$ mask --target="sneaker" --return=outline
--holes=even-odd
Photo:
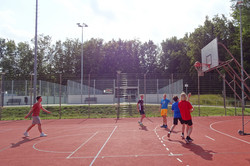
[[[188,137],[189,142],[192,142],[194,140],[190,138],[192,137]]]
[[[167,128],[167,125],[164,125],[164,128]]]
[[[184,139],[184,137],[185,139],[184,134],[181,134],[181,138]]]
[[[40,135],[40,137],[46,137],[47,135],[48,134],[44,134],[43,131]]]
[[[161,127],[160,125],[161,128],[165,128],[165,127],[164,123]]]
[[[169,138],[171,133],[172,132],[168,132],[167,137]]]
[[[27,131],[25,131],[24,134],[25,137],[29,137],[29,135]]]
[[[188,144],[189,142],[188,138],[185,138],[186,143]]]

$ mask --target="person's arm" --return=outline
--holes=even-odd
[[[33,108],[31,108],[31,109],[27,115],[26,114],[25,119],[28,118],[33,111]]]
[[[172,112],[174,112],[173,105],[171,107]]]
[[[139,105],[138,107],[139,103],[138,101],[137,105],[137,109],[139,113]]]
[[[191,93],[188,93],[187,101],[189,101],[190,97],[191,97]]]
[[[47,113],[52,113],[48,111],[42,107],[41,108],[42,110]]]
[[[189,101],[190,107],[190,112],[191,114],[194,110],[194,107],[192,106],[190,102]]]
[[[159,111],[161,111],[162,105],[163,104],[160,104]]]

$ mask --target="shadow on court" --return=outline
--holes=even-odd
[[[34,140],[38,138],[39,138],[41,137],[37,137],[30,139],[26,137],[22,137],[23,140],[16,142],[18,143],[10,143],[12,144],[11,147],[11,148],[15,148],[18,147],[23,144]]]
[[[183,147],[188,149],[195,154],[206,160],[213,160],[213,154],[211,153],[215,153],[214,151],[210,150],[206,150],[204,149],[200,146],[196,144],[192,143],[187,144],[180,141]]]
[[[148,131],[147,126],[140,126],[140,128],[138,129]]]

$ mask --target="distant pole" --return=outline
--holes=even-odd
[[[59,101],[60,105],[59,108],[60,106],[59,113],[59,119],[61,119],[61,91],[62,79],[62,75],[60,72],[60,85],[59,89],[60,87],[59,94]]]
[[[34,86],[33,90],[34,96],[33,102],[35,103],[36,99],[36,92],[37,76],[37,30],[38,14],[38,0],[36,0],[36,9],[35,24],[35,50],[34,65],[34,81],[33,86]],[[32,100],[31,98],[31,102],[32,104]]]
[[[236,96],[234,92],[234,99],[235,113],[235,117],[237,113],[236,110],[236,104],[237,106],[236,101]],[[236,87],[235,78],[235,74],[234,76],[234,90],[236,93]]]
[[[200,77],[198,73],[198,105],[199,115],[200,117]]]
[[[188,84],[186,82],[185,86],[186,90],[186,94],[188,94],[187,87],[188,89]]]
[[[29,74],[31,75],[30,86],[30,109],[32,106],[32,89],[33,91],[32,86],[32,76],[35,74],[33,73]]]
[[[88,75],[88,99],[89,97],[88,104],[88,118],[90,118],[90,72]]]
[[[226,88],[225,77],[226,77],[224,73],[223,78],[223,93],[224,105],[225,113],[225,117],[227,115],[226,106]]]
[[[82,42],[81,49],[81,105],[83,100],[82,99],[83,91],[82,93],[83,89],[83,27],[88,27],[88,25],[84,23],[80,24],[81,23],[77,23],[78,27],[81,27],[82,29],[82,34],[81,38]]]
[[[119,119],[120,109],[120,79],[121,71],[117,71],[117,100],[118,98],[117,105],[118,103],[117,110],[117,119]]]
[[[4,105],[4,88],[5,90],[4,85],[4,77],[6,73],[4,72],[2,72],[1,77],[1,87],[2,91],[1,92],[1,107],[5,106]]]
[[[2,114],[3,100],[3,75],[6,74],[2,72],[1,75],[0,88],[0,94],[1,92],[0,99],[0,120],[2,120]]]
[[[146,74],[148,73],[144,74],[144,96],[145,100],[144,101],[145,105],[144,103],[145,106],[147,101],[146,98]]]

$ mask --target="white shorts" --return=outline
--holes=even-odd
[[[41,124],[41,121],[39,116],[32,116],[32,120],[33,118],[32,123],[33,124]]]

